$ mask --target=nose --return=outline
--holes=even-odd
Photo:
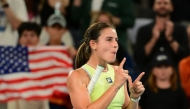
[[[118,48],[118,42],[116,41],[113,42],[113,47],[116,48]]]

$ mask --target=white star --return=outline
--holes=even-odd
[[[17,60],[18,57],[16,56],[14,56],[14,60]]]
[[[7,70],[9,68],[6,66],[4,66],[4,69]]]
[[[12,64],[14,62],[11,58],[10,63]]]
[[[26,66],[28,64],[25,62],[23,62],[23,65]]]
[[[4,52],[5,49],[2,47],[1,50],[1,52]]]
[[[17,51],[14,51],[15,56],[17,53]]]
[[[5,60],[8,61],[9,59],[9,57],[6,57]]]
[[[28,68],[25,68],[25,71],[28,71]]]
[[[23,55],[20,53],[17,55],[20,57]]]
[[[18,62],[21,63],[22,61],[22,59],[19,59]]]
[[[17,66],[18,66],[18,63],[16,61],[14,65]]]
[[[4,72],[4,70],[1,70],[1,74],[5,73]]]
[[[3,54],[1,54],[1,57],[4,58],[6,56]]]
[[[10,53],[7,51],[4,53],[7,55]]]
[[[14,70],[10,69],[9,68],[9,72],[12,72]]]
[[[21,68],[19,67],[18,66],[17,71],[21,71]]]
[[[12,59],[13,55],[11,52],[9,56],[10,57],[11,57]]]
[[[12,46],[9,50],[11,53],[13,50]]]

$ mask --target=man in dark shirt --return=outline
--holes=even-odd
[[[138,32],[136,46],[135,44],[134,56],[135,60],[140,71],[140,72],[144,71],[147,72],[142,80],[143,82],[147,80],[150,65],[149,63],[155,55],[161,52],[167,52],[174,61],[174,66],[177,68],[178,63],[181,59],[189,54],[188,42],[187,37],[187,33],[185,27],[175,23],[170,20],[170,15],[173,10],[172,0],[155,0],[154,3],[153,10],[155,13],[155,21],[150,24],[147,25],[140,28]]]

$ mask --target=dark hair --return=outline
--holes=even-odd
[[[41,28],[42,30],[41,26],[36,23],[32,22],[24,22],[19,26],[18,30],[19,38],[21,37],[22,33],[26,30],[31,31],[33,31],[37,34],[38,38],[41,32]]]
[[[106,28],[111,28],[115,29],[114,26],[111,25],[106,23],[98,22],[100,23],[95,23],[91,24],[87,30],[86,31],[84,37],[83,42],[80,46],[77,53],[75,63],[75,68],[79,68],[87,62],[90,57],[91,53],[91,49],[89,43],[92,40],[98,40],[98,38],[101,34],[101,31]]]
[[[151,73],[149,77],[147,82],[151,90],[156,93],[158,92],[158,88],[156,82],[156,78],[151,70]],[[171,65],[172,69],[172,73],[173,72],[170,78],[171,87],[170,88],[175,91],[177,88],[177,73],[174,67],[172,66]]]

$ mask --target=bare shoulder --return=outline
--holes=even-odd
[[[70,72],[67,78],[67,85],[70,86],[75,85],[81,83],[79,84],[83,83],[81,84],[87,84],[90,79],[87,73],[81,68],[74,70]]]

